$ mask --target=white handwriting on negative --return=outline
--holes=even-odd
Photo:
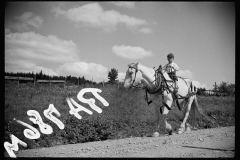
[[[95,100],[91,98],[87,99],[83,98],[83,95],[87,92],[91,92],[98,100],[102,102],[104,106],[109,106],[109,103],[102,97],[97,93],[99,92],[103,92],[99,89],[95,88],[84,88],[86,89],[82,89],[78,94],[77,97],[81,102],[89,104],[90,107],[99,113],[102,113],[102,109],[95,105]],[[30,117],[29,119],[35,124],[39,125],[40,131],[44,134],[50,134],[54,131],[53,130],[51,126],[43,122],[43,121],[39,113],[35,110],[28,110],[27,113],[28,116],[34,116],[34,118]],[[76,116],[76,118],[81,119],[82,117],[77,113],[80,111],[84,111],[92,116],[93,112],[89,110],[77,103],[71,98],[66,98],[66,100],[70,108],[69,114]],[[8,143],[10,142],[6,142],[5,141],[4,146],[8,153],[10,157],[15,158],[16,158],[16,156],[13,151],[18,151],[18,143],[24,146],[25,147],[27,147],[27,144],[11,134],[10,137],[12,141],[12,144]],[[58,111],[54,106],[53,104],[50,104],[48,109],[44,110],[44,114],[46,118],[47,118],[56,124],[61,130],[65,127],[63,123],[58,119],[51,114],[55,113],[59,118],[61,114]],[[38,130],[30,125],[14,118],[14,120],[18,123],[30,129],[25,129],[23,133],[26,138],[31,139],[36,139],[40,138],[40,134]],[[74,108],[72,104],[74,104],[77,108],[78,109]]]
[[[41,117],[39,113],[37,111],[33,110],[28,110],[27,113],[29,116],[33,116],[36,118],[29,118],[34,124],[38,124],[39,127],[41,132],[45,134],[51,134],[53,131],[52,127],[49,125],[43,122]]]
[[[102,102],[104,106],[109,106],[109,103],[96,92],[100,92],[101,94],[101,90],[96,88],[85,88],[80,91],[77,96],[78,100],[84,103],[90,104],[89,105],[90,107],[99,113],[102,113],[102,109],[95,105],[95,100],[93,98],[87,99],[83,98],[83,95],[87,92],[91,92],[98,100]],[[66,98],[66,100],[70,108],[69,114],[77,116],[75,117],[79,119],[83,118],[77,113],[80,111],[84,111],[89,114],[91,115],[93,114],[92,111],[89,110],[75,102],[72,98]],[[74,104],[77,108],[78,109],[74,108],[72,104]]]
[[[59,118],[61,115],[58,111],[54,106],[53,104],[50,104],[48,109],[44,110],[44,114],[46,118],[47,118],[56,124],[61,130],[64,129],[65,126],[64,125],[61,121],[53,116],[52,113],[55,113]]]
[[[15,136],[12,134],[10,136],[12,143],[11,145],[9,142],[5,142],[4,145],[5,148],[11,158],[16,158],[16,156],[13,151],[14,149],[14,151],[18,151],[19,150],[18,143],[23,146],[26,147],[27,147],[27,144],[24,142],[20,140]]]
[[[84,88],[86,89],[82,89],[78,94],[77,97],[79,100],[80,101],[84,103],[88,103],[92,109],[93,109],[99,113],[102,113],[102,109],[95,105],[95,100],[91,98],[89,99],[87,99],[83,98],[84,93],[87,92],[92,92],[92,93],[98,100],[102,102],[104,106],[109,106],[109,103],[96,92],[101,92],[99,93],[103,92],[99,89],[95,88]]]
[[[28,128],[30,129],[25,129],[24,132],[23,131],[25,137],[29,139],[36,139],[40,138],[40,134],[38,130],[30,125],[26,123],[19,120],[16,120],[14,117],[14,121],[15,119],[19,124],[23,124],[22,125],[27,127]]]

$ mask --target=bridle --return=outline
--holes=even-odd
[[[138,69],[134,67],[129,66],[129,68],[135,69],[135,75],[132,83],[130,87],[130,88],[135,87],[136,88],[140,88],[139,84],[135,85],[134,84],[134,83],[136,79],[136,75],[138,71]]]
[[[133,87],[138,88],[142,88],[138,85],[140,84],[134,85],[134,83],[136,79],[136,75],[138,71],[138,69],[134,67],[130,66],[128,67],[134,69],[135,69],[135,75],[132,83],[130,87],[131,88]],[[160,67],[155,71],[154,77],[155,75],[155,80],[150,83],[152,83],[156,81],[160,78],[163,79],[162,76],[163,76],[161,72],[159,69]],[[158,72],[160,72],[161,74],[157,79],[156,77],[157,72]],[[163,85],[163,81],[160,81],[162,82],[158,85],[161,86],[162,89]],[[148,91],[151,90],[147,87],[145,87],[146,91],[150,92]]]

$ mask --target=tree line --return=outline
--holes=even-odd
[[[97,84],[97,83],[91,80],[86,79],[84,76],[80,77],[70,76],[72,75],[66,76],[51,76],[43,73],[42,70],[38,73],[34,74],[34,72],[31,73],[31,72],[26,73],[22,72],[12,73],[14,72],[5,72],[5,76],[22,77],[31,77],[36,79],[37,80],[46,80],[50,79],[55,80],[65,80],[69,83],[75,84],[75,85],[79,84],[79,85],[91,83],[92,84]],[[118,70],[117,70],[114,68],[113,68],[109,71],[108,76],[109,81],[106,83],[115,84],[117,82],[118,74]],[[101,81],[100,83],[102,83]]]
[[[221,82],[218,86],[215,81],[215,85],[214,83],[213,87],[212,91],[215,92],[222,93],[226,93],[228,95],[234,95],[235,93],[235,84],[230,83],[226,82],[222,81],[224,82]],[[200,95],[204,95],[206,90],[205,88],[198,88],[197,94]]]
[[[97,84],[96,82],[89,80],[85,79],[85,77],[84,76],[80,77],[71,76],[71,75],[64,77],[66,76],[52,76],[44,74],[41,69],[41,71],[38,73],[34,74],[34,72],[25,73],[21,72],[14,73],[12,72],[5,72],[5,76],[22,77],[32,77],[40,80],[42,79],[46,80],[50,79],[59,80],[65,80],[69,83],[82,85],[83,84],[91,83],[92,84]],[[235,84],[229,83],[224,81],[218,85],[215,83],[212,90],[213,92],[226,93],[227,95],[231,95],[235,94]],[[118,70],[114,68],[113,68],[109,71],[108,76],[109,81],[107,83],[111,84],[115,84],[119,81],[117,81],[118,75]],[[205,95],[206,88],[198,88],[197,93],[199,95]],[[100,83],[102,83],[101,81]]]

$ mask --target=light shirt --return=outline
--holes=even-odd
[[[173,72],[179,70],[179,68],[177,64],[173,62],[171,63],[166,64],[163,68],[164,69],[168,72],[167,73]]]

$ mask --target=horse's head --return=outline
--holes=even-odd
[[[141,81],[141,72],[139,72],[138,68],[138,64],[140,63],[136,62],[138,63],[130,63],[128,66],[128,71],[127,69],[126,74],[124,82],[124,88],[130,88],[137,84]]]

